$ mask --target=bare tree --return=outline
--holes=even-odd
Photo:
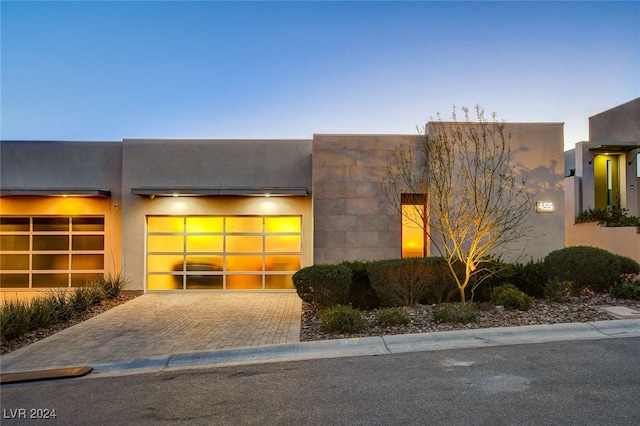
[[[389,202],[402,214],[402,199],[426,199],[426,206],[416,207],[415,212],[403,214],[423,229],[434,247],[445,260],[458,288],[462,302],[466,302],[465,291],[469,286],[472,293],[483,280],[496,271],[484,266],[490,258],[505,254],[513,243],[527,235],[530,230],[527,219],[533,205],[534,192],[528,187],[526,181],[527,171],[517,170],[511,161],[510,136],[505,130],[505,123],[496,119],[494,112],[489,121],[480,105],[474,108],[477,121],[471,121],[469,108],[463,107],[464,119],[459,122],[455,106],[450,123],[443,121],[440,116],[426,128],[418,129],[424,137],[418,152],[402,147],[396,148],[383,185],[383,190]]]

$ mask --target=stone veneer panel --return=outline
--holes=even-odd
[[[389,161],[393,158],[393,150],[400,145],[416,151],[421,143],[421,136],[407,135],[314,135],[313,146],[314,247],[314,263],[336,263],[346,260],[371,260],[400,257],[400,223],[399,216],[389,204],[381,190],[386,174]]]

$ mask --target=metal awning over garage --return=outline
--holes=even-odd
[[[636,149],[640,149],[640,143],[632,141],[610,142],[596,142],[598,141],[590,143],[589,150],[590,151],[597,154],[609,154],[626,152],[631,151]]]
[[[252,188],[242,187],[212,187],[208,188],[196,187],[143,187],[139,188],[132,188],[131,193],[135,195],[154,197],[157,196],[161,197],[178,196],[276,196],[280,197],[285,196],[290,196],[305,197],[309,194],[307,188],[301,187],[256,187]]]
[[[0,188],[0,195],[7,196],[82,196],[105,197],[110,197],[111,193],[111,189],[87,188]]]

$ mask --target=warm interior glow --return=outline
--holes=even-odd
[[[402,258],[415,257],[423,257],[425,254],[425,233],[423,229],[419,224],[423,221],[421,212],[424,208],[424,205],[406,204],[402,206]]]

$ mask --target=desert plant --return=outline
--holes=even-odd
[[[572,292],[573,284],[571,281],[562,281],[555,276],[547,281],[544,287],[543,296],[547,299],[555,302],[559,302],[567,300],[571,296]]]
[[[524,293],[511,284],[507,284],[494,289],[491,296],[491,300],[494,305],[501,305],[508,309],[515,309],[523,311],[529,310],[533,305],[533,298]]]
[[[98,303],[104,299],[104,290],[99,285],[86,285],[88,286],[76,287],[71,292],[69,298],[71,304],[76,312],[82,312],[86,310],[91,306]]]
[[[38,328],[45,327],[56,322],[56,315],[54,303],[46,297],[36,297],[31,300],[29,304],[30,321],[29,322],[29,330],[33,330]]]
[[[610,291],[611,296],[618,298],[633,299],[640,300],[640,274],[622,274],[619,281],[613,284]]]
[[[475,303],[449,303],[436,306],[432,311],[434,322],[439,323],[462,323],[475,322],[477,318],[477,308]]]
[[[347,304],[352,275],[351,271],[347,266],[322,264],[309,266],[301,269],[293,275],[293,282],[299,296],[303,301],[313,304],[320,309],[322,309],[339,304]]]
[[[110,299],[114,299],[118,297],[122,292],[129,282],[129,279],[125,277],[121,271],[117,273],[106,273],[103,277],[99,277],[96,282],[104,291],[106,298]]]
[[[74,312],[74,308],[73,304],[70,299],[69,295],[65,289],[51,289],[45,297],[51,302],[54,308],[54,316],[56,321],[65,321],[69,319]]]
[[[367,325],[365,320],[360,311],[352,307],[344,305],[336,305],[326,310],[323,314],[321,320],[321,330],[325,332],[349,333],[348,334],[363,332],[366,329]]]
[[[10,300],[4,302],[0,307],[0,334],[3,341],[12,339],[20,336],[29,331],[30,317],[29,303],[27,301],[17,300]]]
[[[610,287],[620,277],[620,261],[618,256],[600,248],[584,246],[575,246],[556,250],[548,254],[544,260],[546,270],[549,278],[557,278],[561,281],[570,281],[574,282],[573,294],[579,294],[586,289],[596,292],[607,292]]]
[[[377,320],[378,324],[383,327],[396,326],[404,325],[410,323],[411,319],[409,315],[405,309],[401,307],[387,307],[385,308],[381,308],[378,312]]]

